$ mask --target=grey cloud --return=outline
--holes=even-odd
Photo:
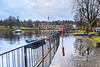
[[[50,16],[50,19],[53,20],[60,20],[58,19],[62,20],[69,19],[73,19],[73,15],[71,15],[71,9],[70,5],[72,0],[32,0],[34,1],[30,0],[19,0],[21,1],[17,0],[10,0],[8,1],[6,0],[3,2],[4,4],[5,2],[6,6],[2,7],[6,9],[2,9],[1,12],[7,14],[8,15],[12,14],[16,16],[16,15],[23,19],[27,19],[32,18],[34,20],[38,20],[36,19],[41,20],[47,20],[47,17]],[[1,3],[0,5],[1,7]],[[9,10],[10,9],[12,10]]]

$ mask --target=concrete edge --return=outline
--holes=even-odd
[[[100,42],[98,42],[88,37],[86,37],[86,40],[87,42],[95,47],[100,47]]]
[[[73,33],[74,36],[91,36],[96,34],[87,34],[89,35],[85,34],[86,35],[82,34]]]

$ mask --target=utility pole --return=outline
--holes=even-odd
[[[49,16],[48,18],[48,23],[49,21]]]

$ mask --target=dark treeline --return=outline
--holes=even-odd
[[[19,17],[17,17],[17,18],[13,16],[10,16],[4,20],[0,20],[0,26],[5,26],[7,28],[8,25],[11,29],[13,25],[14,26],[18,26],[19,29],[21,27],[19,26],[29,27],[33,27],[32,23],[33,23],[31,19],[30,18],[27,22],[26,20],[22,21],[19,20]]]
[[[48,24],[53,25],[59,25],[72,24],[77,24],[71,20],[67,20],[59,21],[61,20],[53,21],[42,21],[36,20],[38,21],[33,21],[30,19],[26,21],[27,20],[21,21],[23,20],[19,20],[19,17],[10,16],[4,20],[0,20],[0,26],[5,26],[7,28],[9,25],[9,28],[13,28],[13,26],[18,26],[19,29],[21,26],[24,27],[31,27],[29,28],[34,27],[38,27],[40,23]]]

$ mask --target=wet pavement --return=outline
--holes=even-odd
[[[58,50],[55,55],[53,60],[52,61],[50,66],[48,67],[100,67],[100,48],[96,48],[91,45],[87,43],[85,39],[81,37],[68,36],[64,36],[63,39],[61,36],[60,40],[60,44]]]

